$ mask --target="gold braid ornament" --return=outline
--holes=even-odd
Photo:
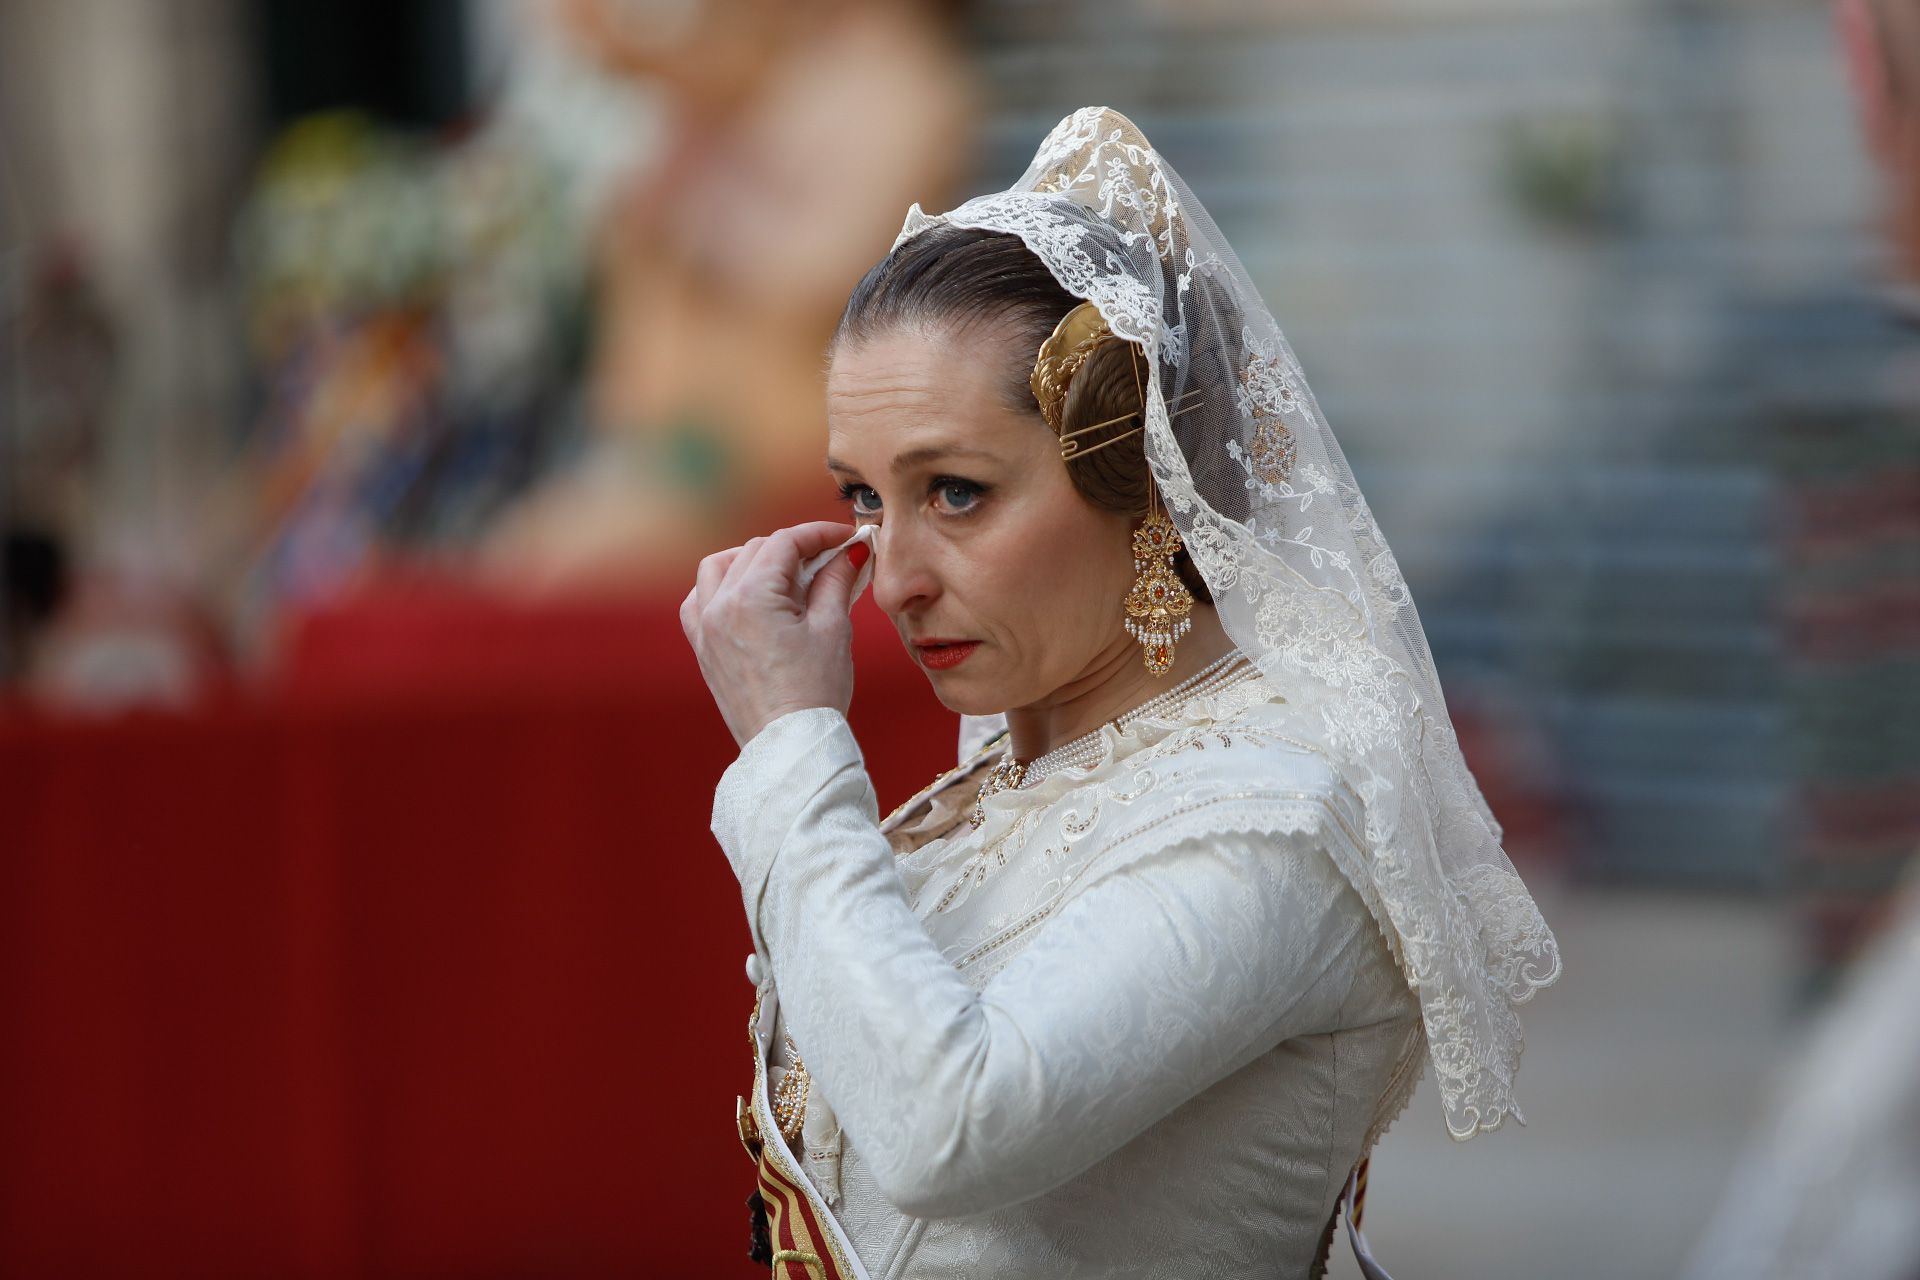
[[[1147,515],[1132,539],[1136,580],[1124,599],[1127,632],[1143,647],[1146,670],[1155,677],[1166,676],[1173,666],[1175,643],[1190,630],[1194,598],[1173,567],[1173,557],[1184,548],[1179,532],[1159,505],[1150,466],[1147,475],[1149,493]],[[1062,432],[1064,407],[1071,380],[1101,342],[1113,336],[1105,318],[1090,300],[1069,310],[1039,350],[1029,383],[1046,421],[1061,441],[1061,458],[1070,462],[1142,432],[1145,423],[1086,448],[1074,437],[1139,416],[1139,409],[1068,432]],[[1128,343],[1142,407],[1147,393],[1140,379],[1138,346]],[[1183,405],[1172,417],[1198,407],[1197,401]]]
[[[796,1140],[800,1134],[810,1090],[810,1073],[800,1056],[792,1037],[787,1035],[786,1044],[790,1055],[791,1065],[775,1089],[772,1098],[772,1105],[777,1125],[780,1131],[790,1142]]]

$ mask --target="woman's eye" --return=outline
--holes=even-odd
[[[858,515],[876,515],[881,507],[878,494],[868,486],[855,484],[841,484],[839,491],[841,501],[851,503],[853,512]]]
[[[971,482],[949,480],[938,483],[937,490],[940,498],[950,510],[965,511],[975,504],[981,487]]]

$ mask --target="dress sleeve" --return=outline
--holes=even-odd
[[[909,907],[887,841],[874,824],[875,801],[857,744],[839,711],[817,708],[787,714],[754,738],[720,782],[713,828],[740,878],[756,949],[771,968],[785,1018],[823,1095],[890,1202],[916,1217],[956,1217],[995,1210],[1045,1192],[1091,1166],[1199,1092],[1287,1038],[1335,1028],[1369,921],[1353,890],[1310,836],[1217,835],[1172,843],[1080,888],[1029,945],[978,992],[944,956]]]

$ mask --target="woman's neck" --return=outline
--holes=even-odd
[[[1219,624],[1215,609],[1195,604],[1189,633],[1178,642],[1173,669],[1161,678],[1146,672],[1140,645],[1123,633],[1096,657],[1083,674],[1034,704],[1006,712],[1013,758],[1029,762],[1077,738],[1154,697],[1230,651],[1234,644]]]

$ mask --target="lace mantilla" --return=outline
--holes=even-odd
[[[1011,189],[980,196],[940,216],[912,206],[895,245],[939,223],[1017,234],[1071,294],[1095,302],[1115,334],[1140,345],[1149,373],[1144,450],[1158,487],[1233,641],[1285,695],[1288,736],[1325,759],[1357,801],[1364,829],[1354,832],[1347,869],[1418,996],[1449,1132],[1463,1139],[1520,1116],[1512,1085],[1524,1042],[1516,1008],[1561,972],[1556,941],[1500,846],[1501,832],[1461,756],[1410,592],[1288,343],[1236,256],[1186,184],[1124,115],[1090,106],[1059,122]],[[979,742],[991,722],[963,725],[962,742]],[[1169,398],[1184,406],[1176,423],[1166,412]]]

